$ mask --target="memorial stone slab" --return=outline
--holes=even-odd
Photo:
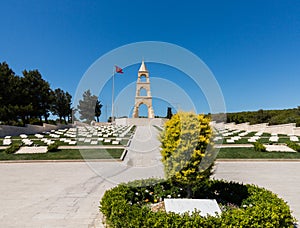
[[[290,136],[290,141],[297,142],[299,141],[298,137],[294,136]]]
[[[210,215],[215,217],[216,213],[221,214],[221,211],[215,199],[164,199],[165,206],[166,212],[172,212],[180,214],[187,212],[191,215],[195,210],[200,211],[200,216],[205,216]]]

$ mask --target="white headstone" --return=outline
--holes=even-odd
[[[189,214],[192,214],[195,210],[200,211],[200,216],[205,216],[210,215],[215,217],[216,213],[221,214],[221,211],[215,199],[164,199],[165,206],[166,212],[173,212],[177,213],[182,214],[186,212],[189,212]]]

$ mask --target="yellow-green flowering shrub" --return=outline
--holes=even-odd
[[[177,114],[173,115],[171,119],[166,122],[163,130],[160,136],[162,161],[164,165],[165,175],[167,179],[172,179],[177,182],[187,184],[191,186],[197,181],[207,179],[211,174],[212,162],[206,167],[202,167],[200,163],[205,157],[211,155],[209,151],[212,147],[212,144],[210,140],[212,136],[212,130],[209,124],[211,120],[203,115],[198,115],[192,112],[178,112]]]

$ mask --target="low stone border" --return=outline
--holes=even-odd
[[[124,160],[126,156],[128,151],[126,150],[128,149],[124,149],[124,150],[120,158],[121,161],[125,161]]]

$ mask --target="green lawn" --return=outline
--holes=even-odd
[[[290,152],[258,152],[253,149],[255,148],[221,148],[218,154],[217,159],[300,159],[300,153]]]
[[[4,153],[4,150],[0,150],[0,160],[44,160],[81,159],[98,159],[119,159],[123,153],[123,149],[86,149],[82,150],[74,149],[65,149],[54,152],[50,152],[43,154],[8,154]],[[221,148],[218,154],[217,159],[300,159],[300,153],[284,152],[257,152],[252,148]]]
[[[50,152],[43,154],[8,154],[4,153],[4,150],[0,150],[0,160],[46,160],[77,159],[119,159],[123,153],[123,149],[86,149],[82,150],[74,149],[63,149],[65,150],[60,150],[56,152]]]

